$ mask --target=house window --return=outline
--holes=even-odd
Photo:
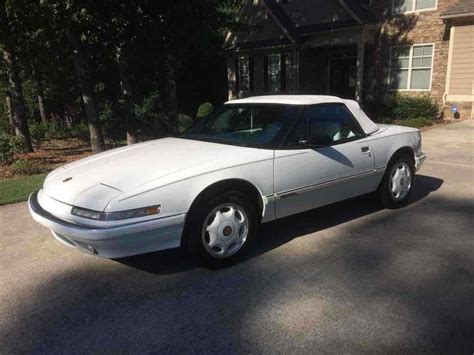
[[[433,56],[434,44],[424,44],[420,45],[395,47],[391,47],[390,64],[390,81],[389,85],[391,90],[430,90],[433,62]]]
[[[250,91],[250,61],[248,57],[243,57],[239,58],[239,86],[240,92],[246,93]]]
[[[400,14],[409,12],[413,12],[431,10],[435,10],[437,7],[437,0],[393,0],[392,4],[393,10],[395,14]]]
[[[268,91],[271,93],[277,93],[281,91],[281,54],[273,54],[268,56]]]

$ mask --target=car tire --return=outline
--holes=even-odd
[[[232,263],[246,255],[254,241],[258,224],[258,210],[254,203],[249,199],[247,195],[239,191],[223,192],[211,198],[205,198],[192,209],[185,230],[188,235],[187,247],[190,254],[206,267],[215,268],[223,267]]]
[[[413,160],[408,155],[402,155],[392,158],[388,165],[383,179],[378,189],[377,193],[382,204],[385,208],[394,209],[400,208],[408,204],[415,182],[415,168]]]

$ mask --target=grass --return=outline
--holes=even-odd
[[[30,194],[34,191],[40,189],[47,174],[39,174],[19,178],[11,179],[0,180],[0,206],[3,205],[19,202],[27,200]]]

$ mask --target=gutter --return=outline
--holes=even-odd
[[[466,13],[451,14],[445,15],[441,15],[440,18],[444,20],[453,19],[461,18],[466,17],[474,17],[474,12],[468,12]]]

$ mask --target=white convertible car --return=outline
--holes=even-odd
[[[29,197],[30,212],[35,220],[51,230],[55,238],[67,245],[105,258],[116,258],[183,246],[193,254],[208,262],[239,257],[250,248],[259,224],[367,193],[376,192],[386,207],[394,208],[406,205],[414,185],[414,176],[426,157],[421,150],[421,135],[418,129],[389,125],[378,125],[369,119],[356,102],[328,96],[265,96],[236,100],[226,103],[223,108],[197,123],[185,134],[177,138],[165,138],[112,150],[83,159],[56,169],[47,176],[42,189]]]

